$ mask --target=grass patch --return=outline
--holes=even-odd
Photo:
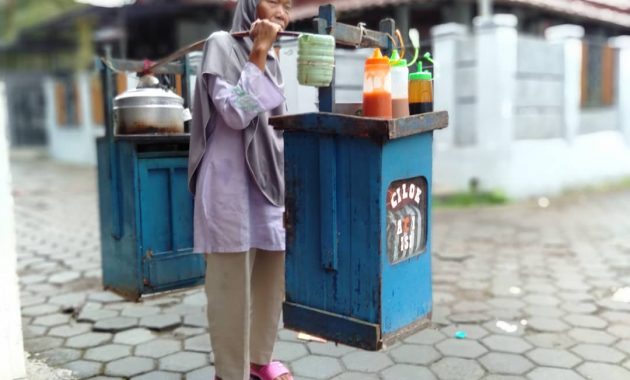
[[[626,177],[616,180],[603,182],[596,184],[588,186],[583,186],[571,188],[563,191],[563,195],[570,195],[582,193],[589,193],[610,192],[628,190],[630,189],[630,177]]]
[[[494,205],[502,205],[508,203],[508,198],[501,191],[491,191],[489,192],[471,192],[459,193],[444,195],[439,195],[433,196],[433,206],[437,208],[453,208],[470,207]]]

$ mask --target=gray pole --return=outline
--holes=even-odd
[[[492,16],[492,6],[493,0],[478,0],[478,12],[479,16],[484,17],[488,17]]]

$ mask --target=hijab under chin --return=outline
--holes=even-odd
[[[193,118],[191,122],[191,133],[188,169],[189,189],[194,195],[196,187],[197,172],[206,149],[206,139],[212,135],[217,120],[214,105],[210,97],[211,91],[208,85],[208,77],[213,76],[219,77],[234,86],[238,83],[242,70],[249,60],[249,55],[254,43],[248,38],[237,39],[225,32],[212,33],[206,42],[196,84],[193,105]],[[284,206],[284,163],[282,133],[274,130],[267,122],[270,115],[281,115],[285,108],[284,104],[269,112],[262,112],[243,130],[244,154],[251,177],[266,199],[276,206]],[[260,0],[239,0],[235,10],[231,32],[248,31],[256,17],[256,9]],[[270,54],[267,57],[265,73],[277,86],[282,87],[283,83],[282,77],[277,59]]]

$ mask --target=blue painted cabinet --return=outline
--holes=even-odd
[[[446,111],[393,120],[375,119],[322,113],[276,117],[270,123],[285,132],[286,227],[287,231],[286,298],[283,313],[285,327],[366,349],[374,350],[424,327],[429,321],[432,308],[431,269],[431,226],[432,130],[447,127],[448,116]]]
[[[106,138],[98,139],[99,196],[103,273],[104,286],[130,299],[138,299],[143,294],[203,284],[205,269],[203,257],[192,252],[193,242],[193,199],[187,188],[187,161],[188,137],[150,136],[119,136],[111,145]],[[112,170],[112,165],[116,165],[116,170]]]

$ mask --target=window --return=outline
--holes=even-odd
[[[81,115],[81,105],[77,80],[71,75],[65,75],[57,78],[55,82],[55,105],[57,125],[61,127],[78,127],[82,124]]]
[[[614,105],[616,101],[616,90],[615,85],[617,77],[618,54],[617,50],[604,43],[588,42],[583,42],[583,49],[581,95],[581,103],[582,107],[606,107]]]

